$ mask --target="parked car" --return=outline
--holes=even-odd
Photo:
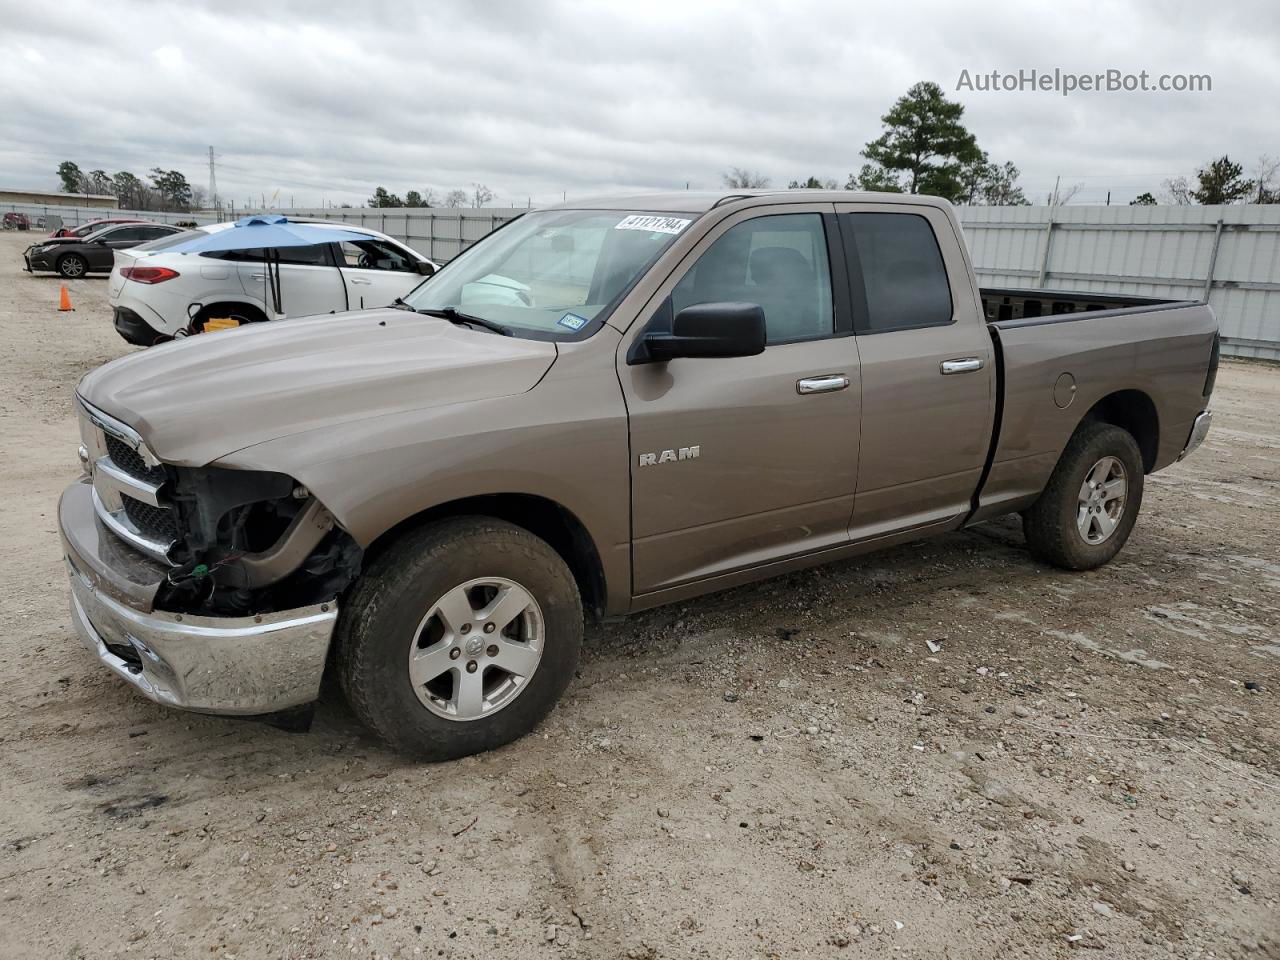
[[[27,248],[24,252],[25,269],[30,272],[51,271],[69,279],[79,278],[90,272],[103,272],[112,270],[115,253],[160,238],[184,232],[180,228],[165,224],[134,222],[106,227],[84,237],[63,237],[46,239]]]
[[[435,760],[491,748],[525,734],[548,712],[572,678],[587,616],[617,616],[1020,512],[1031,556],[1065,570],[1091,570],[1115,557],[1135,527],[1147,475],[1189,455],[1207,435],[1218,354],[1217,322],[1207,304],[1026,290],[979,290],[952,207],[924,196],[790,191],[731,195],[678,193],[534,211],[484,238],[394,307],[265,324],[123,357],[85,376],[77,397],[87,475],[64,492],[58,512],[78,632],[94,656],[145,695],[170,706],[217,713],[260,714],[311,703],[328,666],[362,720],[397,748]]]
[[[105,218],[86,222],[77,226],[61,226],[49,234],[50,238],[65,237],[83,238],[106,227],[126,223],[135,223],[148,222],[133,218]]]
[[[0,221],[0,228],[7,230],[16,230],[25,231],[30,229],[30,221],[28,216],[23,213],[10,211],[5,213]]]
[[[204,253],[169,253],[170,241],[162,240],[117,254],[109,283],[109,296],[117,332],[129,343],[148,346],[179,335],[200,333],[210,318],[229,318],[239,325],[268,320],[263,251],[251,250]],[[280,286],[285,316],[293,317],[388,305],[436,272],[438,265],[390,237],[373,230],[330,221],[302,221],[318,227],[366,234],[367,240],[280,249]],[[231,224],[217,224],[199,228],[210,233],[229,228]]]

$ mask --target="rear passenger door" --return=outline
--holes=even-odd
[[[298,317],[346,310],[347,302],[341,276],[332,259],[329,243],[279,248],[281,313],[287,317]],[[251,297],[268,305],[263,308],[270,315],[270,295],[266,285],[267,270],[263,260],[263,250],[233,251],[245,292]]]
[[[858,355],[848,316],[847,291],[833,207],[826,203],[754,208],[728,217],[706,236],[656,292],[651,315],[635,323],[619,357],[619,374],[628,410],[631,447],[633,589],[638,596],[846,543],[858,460]],[[669,330],[674,314],[688,305],[709,302],[749,302],[763,306],[768,344],[761,355],[735,358],[680,358],[665,363],[627,364],[628,347],[647,330]]]
[[[952,520],[968,510],[988,453],[994,412],[995,375],[992,345],[969,280],[969,268],[949,219],[938,207],[898,204],[836,204],[849,272],[854,324],[861,362],[862,390],[861,456],[851,528],[854,540]]]

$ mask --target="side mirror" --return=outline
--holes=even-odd
[[[421,275],[427,277],[433,276],[437,269],[431,263],[424,261],[418,261],[416,264],[416,272]]]
[[[675,316],[670,333],[655,331],[645,334],[630,359],[633,364],[661,362],[683,357],[722,358],[753,356],[763,352],[766,344],[765,319],[763,308],[757,304],[733,302],[694,304],[684,308]]]

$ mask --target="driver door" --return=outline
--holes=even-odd
[[[643,595],[846,543],[857,477],[860,405],[858,348],[852,329],[833,206],[821,204],[788,204],[737,213],[713,229],[658,291],[652,316],[636,322],[630,343],[624,341],[618,367],[628,412],[631,450],[633,593]],[[763,306],[768,344],[761,355],[735,358],[681,358],[662,363],[629,364],[628,349],[648,326],[665,325],[680,308],[701,302],[750,302]],[[832,283],[832,264],[841,280]]]
[[[386,306],[406,294],[424,280],[427,276],[418,272],[418,260],[396,245],[371,236],[368,240],[339,243],[339,262],[346,287],[351,309]]]

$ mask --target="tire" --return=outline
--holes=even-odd
[[[451,518],[407,533],[366,568],[343,608],[338,627],[336,669],[340,685],[358,718],[398,751],[429,761],[442,761],[493,749],[531,732],[558,701],[576,670],[584,627],[582,603],[574,577],[565,562],[547,543],[518,526],[486,517]],[[494,623],[494,633],[487,632],[486,609],[494,612],[498,621],[517,608],[521,611],[504,626]]]
[[[1095,422],[1082,425],[1071,438],[1038,501],[1023,514],[1024,533],[1032,555],[1043,562],[1068,570],[1090,570],[1108,563],[1128,540],[1140,510],[1144,488],[1144,471],[1141,451],[1130,433],[1111,424]]]
[[[62,277],[69,279],[77,279],[86,275],[88,271],[88,264],[84,257],[77,254],[66,254],[59,258],[55,264],[56,270]]]

